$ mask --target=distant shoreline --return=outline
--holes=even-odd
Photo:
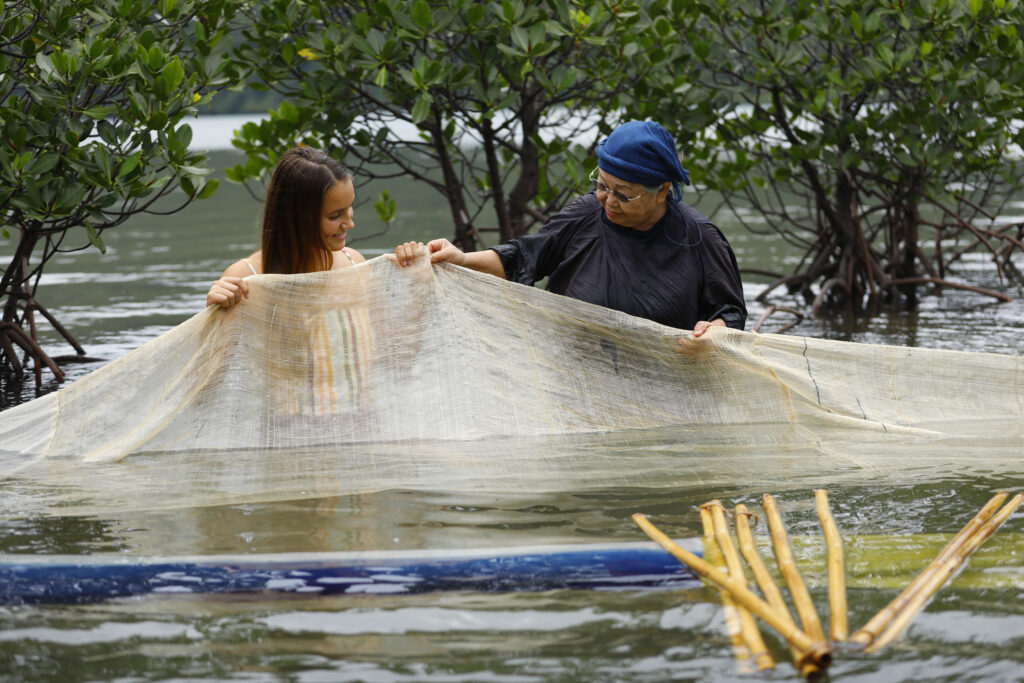
[[[239,151],[231,143],[235,131],[241,128],[247,122],[259,122],[268,118],[267,114],[206,114],[193,119],[185,119],[181,122],[190,126],[193,133],[190,149],[196,151]]]
[[[269,114],[246,113],[236,114],[200,114],[196,119],[183,119],[182,124],[188,124],[192,129],[194,135],[189,149],[199,152],[228,151],[238,151],[231,143],[235,132],[248,122],[258,123],[269,118]],[[396,118],[385,124],[391,136],[403,141],[416,141],[421,139],[422,132],[409,122]],[[455,137],[458,144],[470,146],[479,144],[473,133],[465,131]],[[575,135],[574,140],[582,145],[593,141],[587,137],[597,135],[596,129],[583,136]],[[569,135],[569,132],[555,129],[548,131],[545,136]],[[381,125],[381,121],[374,121],[371,132]],[[568,130],[573,130],[571,125]]]
[[[192,128],[193,136],[189,148],[195,152],[230,151],[241,152],[231,144],[235,131],[250,122],[258,123],[269,118],[269,114],[202,114],[193,119],[184,119],[181,124],[187,124]],[[416,140],[419,134],[414,125],[397,120],[388,126],[392,133],[406,140]]]

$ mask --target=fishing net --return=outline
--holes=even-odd
[[[249,299],[227,311],[211,307],[134,351],[57,392],[0,413],[0,477],[5,477],[3,514],[41,507],[66,512],[113,508],[194,506],[407,488],[524,491],[610,486],[661,486],[756,477],[758,484],[809,476],[839,478],[850,472],[932,471],[941,452],[953,463],[1019,470],[1024,433],[1024,357],[870,345],[714,328],[698,353],[682,353],[679,341],[690,333],[449,265],[432,267],[423,255],[412,267],[400,268],[385,256],[338,272],[252,276]]]

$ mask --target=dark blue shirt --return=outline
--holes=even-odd
[[[608,220],[596,196],[591,193],[575,200],[556,215],[535,235],[527,235],[495,247],[509,280],[530,285],[548,276],[547,290],[658,322],[675,328],[690,329],[699,321],[722,318],[729,328],[743,329],[747,315],[738,268],[734,253],[721,231],[698,211],[681,202],[669,202],[665,215],[646,232],[621,226]]]

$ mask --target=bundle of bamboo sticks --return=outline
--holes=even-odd
[[[790,594],[800,625],[793,619],[782,594],[755,548],[751,530],[753,514],[742,504],[735,506],[734,515],[739,554],[730,535],[723,505],[717,499],[699,507],[706,541],[703,559],[674,543],[639,512],[631,517],[646,534],[700,576],[719,587],[726,610],[726,621],[738,659],[760,670],[775,667],[756,624],[755,615],[778,632],[788,643],[796,667],[804,679],[818,679],[831,662],[831,643],[848,643],[867,652],[877,652],[897,638],[944,584],[1024,500],[1024,493],[1018,493],[1005,505],[1009,492],[998,492],[905,590],[856,632],[849,636],[848,625],[843,544],[824,489],[815,490],[816,505],[826,544],[829,599],[829,635],[827,639],[817,612],[794,560],[786,531],[774,497],[766,493],[762,499],[778,567]],[[746,560],[762,596],[751,590],[739,555]]]

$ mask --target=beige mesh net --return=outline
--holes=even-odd
[[[659,486],[757,479],[757,486],[807,477],[831,479],[902,469],[924,476],[937,467],[1019,471],[1024,440],[1024,357],[856,344],[715,328],[706,353],[694,358],[680,352],[678,339],[689,333],[449,265],[431,267],[425,257],[404,270],[383,257],[340,271],[293,276],[252,276],[250,298],[231,310],[208,309],[126,356],[59,391],[0,414],[0,476],[6,476],[3,513],[201,505],[406,488],[525,491],[611,486]]]

